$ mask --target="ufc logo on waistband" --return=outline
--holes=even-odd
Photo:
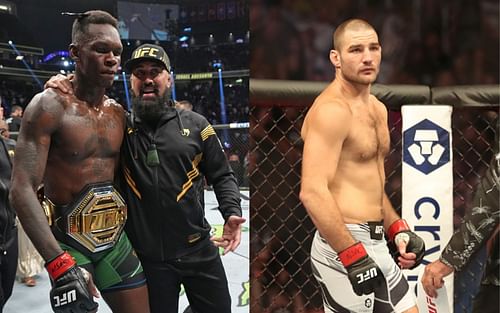
[[[377,276],[377,272],[376,268],[371,268],[364,273],[356,275],[356,276],[358,279],[358,283],[361,283]]]
[[[55,301],[54,307],[57,307],[65,305],[72,302],[76,301],[76,289],[75,291],[74,289],[67,292],[66,292],[59,296],[55,296],[53,297]]]

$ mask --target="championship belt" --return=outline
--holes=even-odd
[[[41,203],[56,238],[64,243],[72,245],[75,243],[83,247],[92,254],[112,248],[119,239],[124,227],[127,216],[127,207],[124,200],[111,183],[100,183],[96,184],[89,184],[81,191],[79,196],[72,202],[68,205],[62,206],[55,205],[46,196]]]

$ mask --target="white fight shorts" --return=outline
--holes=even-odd
[[[354,293],[345,268],[336,254],[323,237],[316,230],[311,249],[311,262],[313,273],[321,288],[323,297],[325,312],[352,313],[380,313],[403,312],[416,305],[416,299],[400,269],[394,261],[387,247],[387,243],[383,236],[383,224],[377,222],[368,224],[346,224],[348,229],[356,240],[361,242],[369,255],[379,267],[383,274],[386,282],[373,293],[368,295],[358,296]]]

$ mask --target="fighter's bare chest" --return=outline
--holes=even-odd
[[[345,144],[348,149],[354,158],[362,160],[367,160],[375,157],[378,155],[386,155],[389,149],[389,136],[387,127],[382,120],[375,116],[368,114],[360,114],[353,117],[349,134]]]
[[[56,146],[70,156],[78,158],[84,158],[91,155],[104,157],[113,155],[119,153],[124,131],[124,120],[115,114],[109,114],[103,113],[101,114],[90,114],[86,115],[66,114],[63,118],[59,129],[53,139]]]

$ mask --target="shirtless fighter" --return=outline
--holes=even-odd
[[[389,138],[386,107],[370,93],[370,89],[377,76],[381,59],[381,48],[377,34],[371,25],[362,20],[354,19],[342,23],[334,32],[334,49],[330,53],[330,59],[336,70],[336,78],[317,98],[307,114],[302,129],[304,144],[300,198],[317,228],[311,250],[313,272],[322,289],[325,312],[418,312],[413,294],[399,268],[412,268],[419,264],[425,251],[423,240],[412,232],[405,221],[399,218],[384,191],[384,158],[389,150]],[[393,260],[384,237],[384,229],[395,248]]]
[[[36,95],[26,109],[17,145],[10,198],[29,237],[46,262],[46,267],[52,282],[50,301],[54,312],[94,312],[98,307],[92,296],[98,296],[94,282],[113,312],[128,313],[149,312],[147,289],[141,265],[123,230],[127,214],[127,209],[122,198],[113,185],[114,176],[118,166],[119,155],[125,127],[125,114],[121,106],[105,96],[105,89],[111,87],[120,63],[122,48],[115,18],[103,11],[89,11],[78,16],[73,25],[70,55],[76,63],[72,94],[64,94],[54,89],[48,89]],[[36,190],[44,183],[43,208],[38,200]],[[86,275],[85,269],[93,275]]]

